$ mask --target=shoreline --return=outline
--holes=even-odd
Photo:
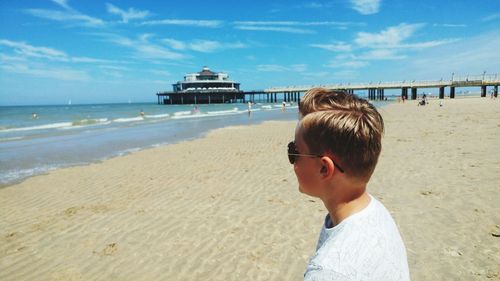
[[[0,188],[0,262],[6,269],[0,273],[0,279],[35,279],[40,280],[95,279],[154,280],[162,279],[191,280],[223,279],[228,280],[301,280],[308,258],[313,252],[326,210],[320,201],[299,193],[292,167],[286,159],[286,144],[293,138],[296,121],[266,121],[257,125],[233,126],[211,130],[203,137],[139,151],[93,164],[54,170],[47,174],[31,177],[18,184]],[[487,99],[447,99],[442,108],[434,98],[426,107],[417,107],[416,102],[395,103],[379,108],[386,124],[382,155],[367,190],[385,204],[394,217],[406,244],[412,280],[452,279],[457,280],[487,280],[500,277],[500,247],[494,233],[500,233],[498,185],[500,181],[500,154],[498,150],[500,101]]]
[[[277,109],[262,110],[257,108],[249,117],[246,111],[213,111],[214,117],[203,114],[196,116],[185,116],[185,111],[177,112],[182,114],[179,119],[172,119],[157,120],[153,118],[145,123],[133,124],[129,127],[111,128],[103,127],[87,128],[83,127],[76,130],[67,131],[63,134],[50,135],[36,138],[21,138],[9,143],[0,143],[0,150],[2,159],[0,173],[0,189],[18,183],[28,178],[49,173],[52,171],[68,167],[83,166],[108,160],[135,152],[160,146],[174,144],[182,141],[191,140],[203,137],[211,130],[236,125],[258,124],[267,120],[290,120],[295,118],[297,109],[293,107],[284,113]],[[215,110],[218,108],[209,108]]]

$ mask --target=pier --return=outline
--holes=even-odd
[[[192,104],[203,103],[205,104],[216,103],[260,102],[276,103],[277,102],[299,102],[304,93],[313,88],[320,87],[332,90],[341,90],[361,96],[370,100],[386,100],[385,90],[389,90],[400,89],[400,98],[416,100],[417,98],[419,89],[435,88],[439,89],[438,99],[445,99],[445,91],[448,87],[448,95],[451,99],[455,98],[456,89],[462,87],[480,87],[480,97],[486,97],[489,89],[496,97],[498,94],[498,88],[500,84],[500,75],[483,73],[482,75],[477,75],[455,76],[453,73],[450,80],[421,81],[400,81],[386,82],[346,83],[300,86],[294,86],[274,87],[262,90],[250,91],[241,91],[228,93],[211,91],[207,92],[199,91],[188,93],[165,92],[157,93],[158,100],[158,104]]]

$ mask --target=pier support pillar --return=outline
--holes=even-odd
[[[450,97],[451,99],[455,98],[455,87],[450,87]]]
[[[481,86],[481,97],[486,97],[486,88],[488,87],[484,86]]]
[[[440,87],[439,90],[439,99],[444,99],[444,87]]]
[[[375,96],[375,89],[371,88],[369,88],[368,91],[368,99],[370,100],[374,100]]]
[[[416,100],[417,98],[417,88],[411,88],[411,98],[412,100]]]
[[[401,99],[403,100],[407,100],[408,98],[408,88],[404,88],[406,87],[402,88]]]

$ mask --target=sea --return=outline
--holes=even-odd
[[[143,149],[201,137],[211,130],[228,126],[257,124],[267,120],[297,120],[298,110],[296,105],[288,104],[285,111],[281,111],[282,104],[253,104],[249,115],[247,104],[223,104],[195,105],[160,105],[153,103],[127,103],[119,104],[54,105],[50,106],[0,106],[0,187],[19,182],[28,177],[44,173],[57,168],[93,163]]]
[[[247,104],[240,103],[201,105],[161,105],[154,103],[126,103],[118,104],[54,105],[50,106],[0,106],[0,187],[13,184],[35,175],[43,174],[58,168],[94,163],[140,150],[202,137],[211,130],[228,126],[257,124],[269,120],[298,120],[298,104],[287,104],[283,112],[281,103],[254,103],[249,114]]]

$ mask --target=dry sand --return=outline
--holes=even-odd
[[[299,194],[293,171],[286,158],[286,144],[293,138],[295,122],[268,122],[255,126],[232,127],[216,130],[201,139],[142,151],[90,165],[57,170],[0,190],[0,280],[301,280],[309,256],[313,253],[325,210],[319,200]],[[417,107],[415,102],[393,104],[381,109],[386,122],[386,131],[381,159],[368,190],[383,202],[394,216],[406,244],[412,280],[500,280],[500,153],[500,101],[487,98],[445,100],[444,107],[438,107],[438,100],[431,100],[429,106]]]

